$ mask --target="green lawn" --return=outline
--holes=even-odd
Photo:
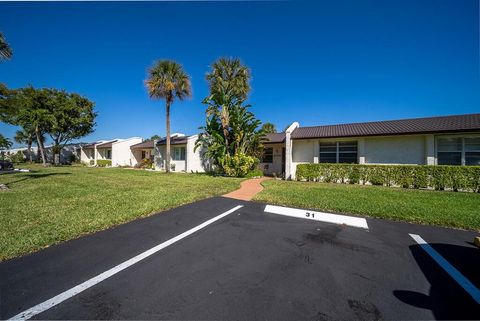
[[[240,179],[217,177],[199,174],[169,174],[136,170],[75,167],[60,167],[44,168],[32,165],[32,173],[0,174],[0,183],[7,184],[9,191],[0,191],[0,260],[11,258],[57,243],[154,213],[198,200],[226,193],[239,187]]]
[[[273,204],[328,211],[353,214],[397,220],[476,230],[480,231],[480,193],[447,192],[439,191],[417,190],[375,186],[367,186],[305,182],[299,182],[271,180],[263,183],[265,189],[254,199]]]

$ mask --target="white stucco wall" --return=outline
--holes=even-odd
[[[296,166],[303,163],[314,163],[318,162],[319,144],[320,141],[330,142],[341,141],[357,141],[358,145],[358,162],[361,164],[417,164],[417,165],[434,163],[435,159],[434,150],[434,143],[433,135],[407,135],[403,136],[362,137],[335,138],[304,140],[292,140],[292,159],[291,178],[295,180]]]
[[[412,136],[399,136],[377,137],[365,137],[365,164],[412,164],[417,165],[426,164],[425,141],[425,135],[416,135]]]
[[[266,163],[260,162],[258,166],[260,170],[261,170],[266,174],[271,175],[275,174],[277,177],[281,177],[283,172],[282,163],[282,149],[286,146],[283,144],[267,144],[266,143],[265,148],[273,148],[273,159],[272,163]]]
[[[200,146],[196,151],[195,148],[195,143],[198,138],[198,135],[193,135],[188,137],[186,148],[186,172],[190,173],[193,172],[205,172],[209,165],[203,158],[202,155],[204,152]]]
[[[166,147],[167,146],[163,145],[155,148],[155,168],[158,170],[165,170],[165,164],[166,166],[165,157]],[[180,144],[176,145],[171,145],[171,151],[170,156],[171,154],[170,162],[171,168],[174,163],[174,170],[172,167],[172,172],[185,172],[186,170],[186,160],[183,161],[179,160],[174,160],[172,159],[173,149],[175,147],[186,147],[186,144]],[[187,153],[184,158],[187,159]]]
[[[112,144],[112,166],[133,166],[132,161],[131,162],[133,155],[130,146],[143,142],[141,137],[134,137],[126,139],[117,141]]]

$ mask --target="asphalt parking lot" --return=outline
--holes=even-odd
[[[472,243],[474,232],[372,219],[367,219],[368,229],[284,216],[265,212],[265,204],[222,198],[211,198],[64,243],[23,257],[0,263],[0,319],[21,318],[23,312],[37,306],[43,307],[29,315],[34,319],[151,319],[320,320],[441,319],[480,319],[480,305],[474,299],[480,285],[480,251]],[[438,262],[408,234],[417,234],[470,283],[470,292]],[[97,277],[128,260],[131,264],[104,278]],[[153,248],[157,249],[135,262],[130,259]],[[68,291],[86,281],[90,286],[72,293]],[[198,225],[216,219],[199,230]],[[193,231],[182,238],[177,237],[187,231]],[[48,300],[57,297],[57,303]],[[244,207],[233,210],[238,204]]]

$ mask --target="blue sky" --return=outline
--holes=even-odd
[[[149,100],[143,83],[147,69],[155,59],[168,58],[180,62],[192,78],[193,96],[191,100],[174,103],[172,111],[172,131],[193,134],[204,122],[204,107],[201,102],[208,92],[205,77],[211,63],[220,56],[240,57],[252,70],[252,91],[249,101],[256,116],[263,121],[273,122],[281,130],[294,120],[303,126],[480,112],[479,21],[479,3],[474,0],[407,0],[395,1],[333,0],[329,1],[233,2],[172,2],[0,3],[0,28],[15,52],[13,60],[0,64],[0,81],[13,88],[31,85],[38,87],[55,87],[82,94],[95,101],[98,114],[96,132],[81,141],[136,136],[149,137],[153,134],[165,135],[164,102]],[[0,133],[12,138],[16,128],[0,123]]]

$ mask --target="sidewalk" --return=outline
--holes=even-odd
[[[263,190],[262,182],[266,180],[271,179],[270,177],[262,177],[260,178],[256,178],[247,180],[242,182],[240,189],[237,190],[224,195],[222,196],[224,197],[246,201],[250,201],[255,195]]]

